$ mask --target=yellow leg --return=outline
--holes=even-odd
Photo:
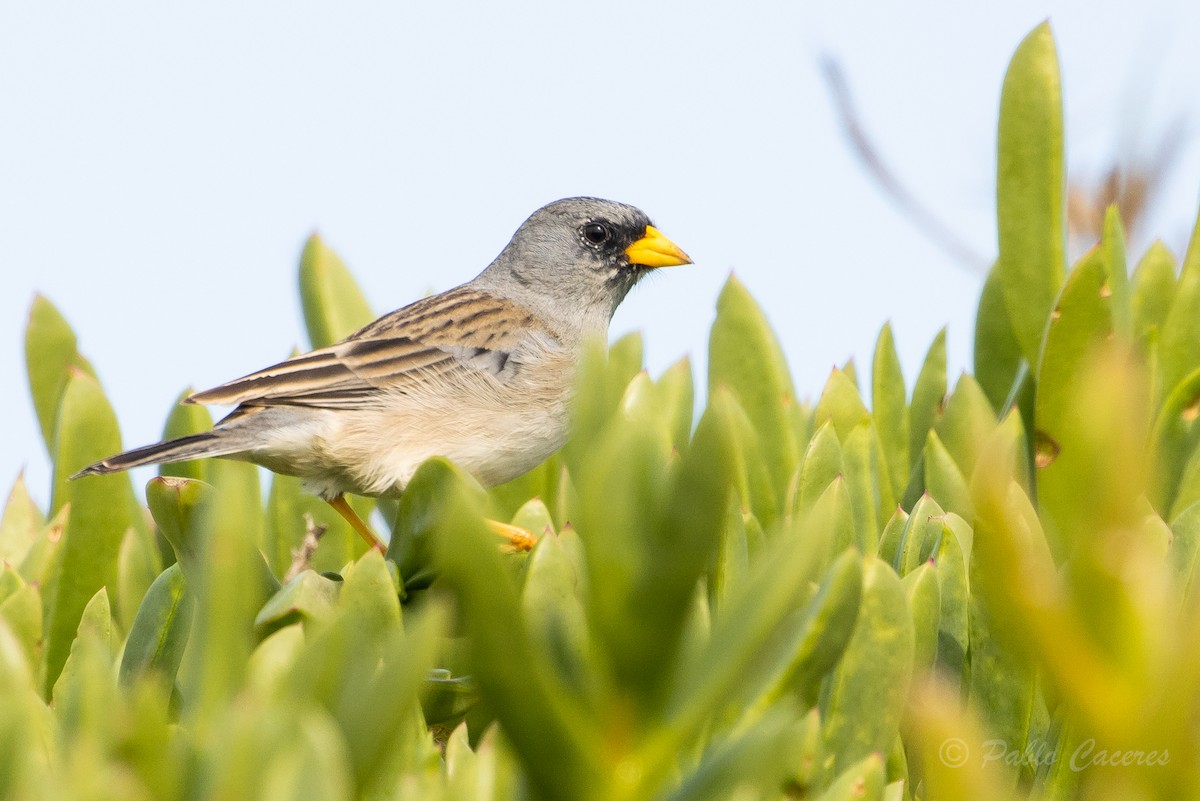
[[[489,528],[497,535],[507,540],[507,548],[513,552],[524,551],[530,551],[537,543],[537,537],[526,529],[489,519],[485,521]]]
[[[343,495],[339,495],[326,502],[362,536],[369,546],[377,550],[382,554],[386,554],[386,546],[352,508],[345,499]]]

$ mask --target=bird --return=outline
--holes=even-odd
[[[693,263],[689,256],[658,230],[644,212],[633,206],[600,198],[576,197],[554,201],[528,216],[496,258],[471,281],[390,312],[337,343],[305,353],[186,398],[184,403],[231,405],[236,407],[208,431],[131,449],[82,468],[72,479],[126,470],[137,466],[218,457],[248,461],[278,473],[301,478],[303,488],[325,500],[375,549],[385,551],[383,543],[345,501],[346,493],[385,499],[399,497],[420,463],[442,455],[475,477],[485,487],[499,485],[532,469],[558,450],[567,439],[574,373],[589,337],[606,338],[611,317],[631,289],[651,270]],[[494,527],[519,547],[532,547],[528,534],[495,522]]]

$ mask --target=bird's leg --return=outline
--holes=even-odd
[[[327,499],[327,503],[362,536],[369,546],[386,555],[386,546],[375,534],[371,529],[352,508],[345,499],[344,495],[339,494],[332,499]]]
[[[537,544],[537,537],[526,529],[492,520],[487,518],[486,524],[493,532],[507,541],[507,549],[513,552],[528,552]]]

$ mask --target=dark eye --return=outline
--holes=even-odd
[[[589,244],[593,246],[599,246],[608,241],[611,235],[610,229],[606,225],[594,222],[584,224],[580,230],[582,238]]]

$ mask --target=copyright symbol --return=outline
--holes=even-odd
[[[948,738],[941,743],[939,750],[940,761],[946,766],[952,768],[962,767],[968,761],[970,752],[967,743],[959,738]]]

